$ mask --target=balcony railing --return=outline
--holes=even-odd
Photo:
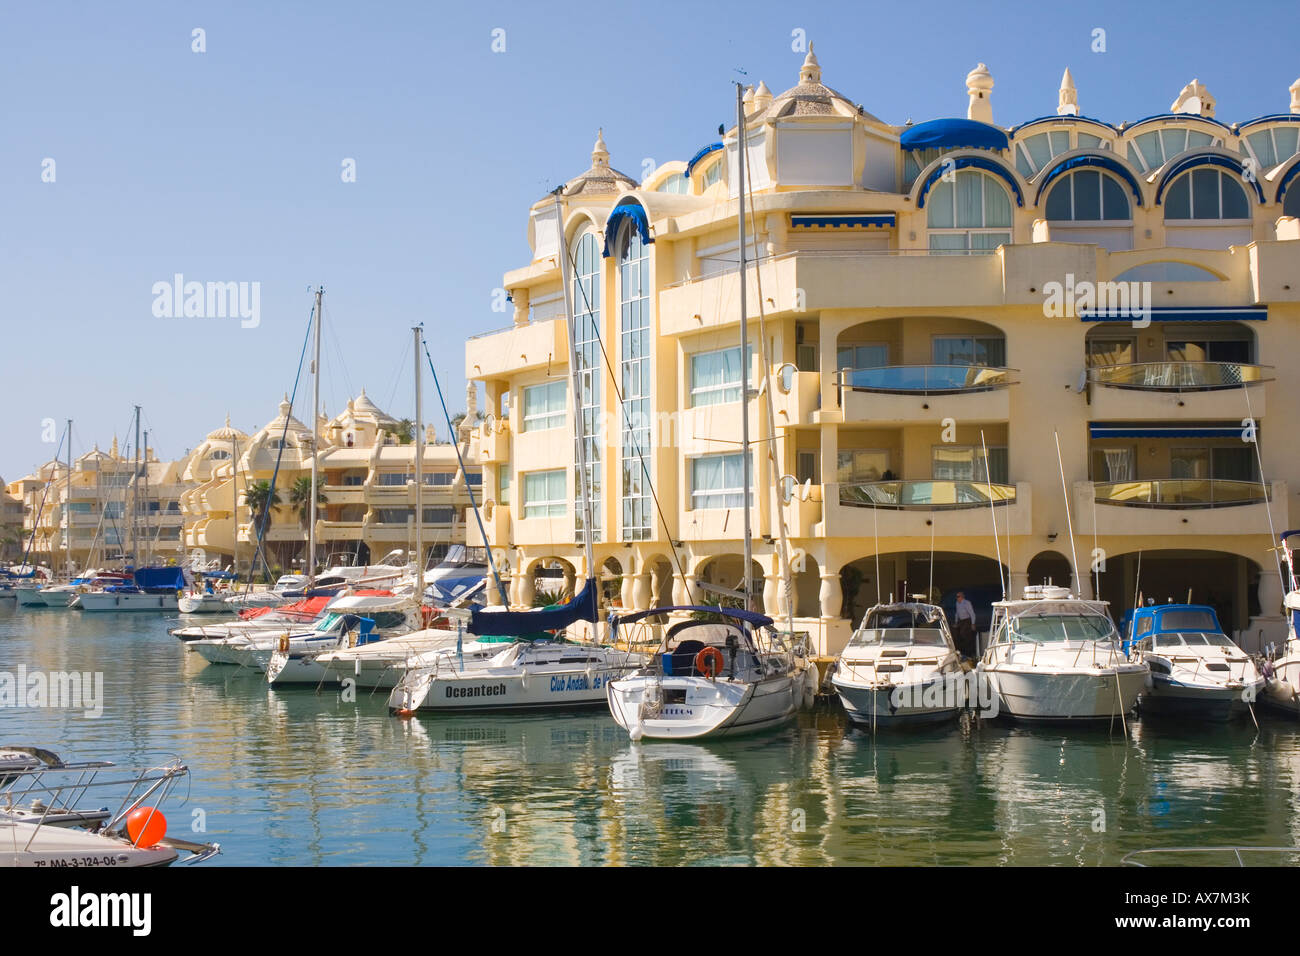
[[[1222,479],[1156,479],[1132,481],[1098,483],[1094,485],[1095,501],[1100,504],[1170,509],[1227,507],[1260,503],[1269,500],[1268,492],[1260,482]]]
[[[1273,367],[1237,363],[1215,362],[1167,362],[1134,363],[1095,367],[1088,370],[1089,380],[1094,384],[1119,388],[1173,392],[1229,389],[1271,380],[1264,376]]]
[[[839,374],[839,384],[854,390],[889,393],[929,394],[947,394],[982,391],[1004,388],[1014,383],[1011,377],[1015,369],[962,365],[908,365],[904,366],[886,366],[857,369],[844,369]]]
[[[841,483],[840,488],[840,504],[850,506],[926,510],[959,509],[993,505],[1014,504],[1016,497],[1015,485],[959,480],[896,480],[859,483]]]

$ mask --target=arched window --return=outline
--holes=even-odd
[[[581,393],[580,403],[586,452],[588,487],[593,505],[592,541],[601,541],[601,449],[603,445],[601,433],[601,404],[603,365],[600,341],[602,243],[595,232],[587,231],[574,246],[573,300],[575,341]],[[574,512],[577,541],[583,541],[583,509],[577,506]],[[576,480],[576,451],[575,447],[575,495],[579,486]]]
[[[657,192],[677,194],[687,194],[689,191],[689,180],[681,173],[673,173],[666,178],[656,189]]]
[[[1300,218],[1300,178],[1293,182],[1292,187],[1288,189],[1283,198],[1283,215],[1287,216]]]
[[[1196,168],[1182,175],[1171,184],[1164,199],[1166,220],[1241,220],[1250,218],[1249,204],[1245,192],[1233,176],[1217,168]]]
[[[1046,218],[1050,221],[1078,222],[1129,221],[1131,217],[1129,202],[1122,186],[1118,181],[1095,170],[1084,169],[1065,176],[1054,183],[1048,195],[1045,206]]]
[[[994,177],[974,169],[958,170],[951,179],[940,179],[931,190],[926,202],[930,250],[964,252],[987,252],[1011,241],[1012,209],[1006,190]]]
[[[648,540],[651,532],[650,513],[651,502],[647,474],[650,439],[650,299],[649,252],[634,223],[630,221],[624,223],[619,249],[620,366],[623,402],[621,454],[622,540]]]
[[[231,458],[231,454],[228,450],[220,449],[212,449],[209,454],[209,460],[227,460]]]

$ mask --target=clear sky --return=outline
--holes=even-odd
[[[42,439],[42,419],[75,419],[73,454],[127,432],[132,403],[142,403],[151,443],[163,458],[179,456],[225,419],[250,432],[267,422],[293,381],[315,284],[326,287],[325,406],[331,416],[360,388],[397,417],[413,414],[409,327],[423,321],[453,415],[464,406],[464,338],[510,323],[490,306],[503,272],[527,263],[526,209],[550,188],[586,169],[597,126],[603,126],[614,166],[639,179],[645,163],[689,158],[734,112],[733,79],[764,80],[776,94],[795,84],[803,54],[791,48],[795,29],[815,42],[825,82],[889,123],[965,114],[964,75],[982,60],[992,72],[994,119],[1005,126],[1054,112],[1061,71],[1072,69],[1083,113],[1117,123],[1165,111],[1194,76],[1218,98],[1217,117],[1229,123],[1288,109],[1288,85],[1300,75],[1293,3],[1143,5],[1132,3],[753,3],[733,8],[710,2],[625,4],[310,2],[77,3],[1,1],[0,19],[0,296],[3,312],[0,370],[8,403],[0,475],[11,481],[53,455]],[[260,282],[260,325],[244,329],[236,318],[155,318],[153,285],[178,273],[188,281]],[[356,182],[342,182],[343,161],[356,160]],[[192,52],[194,29],[205,30],[206,53]],[[305,421],[311,396],[304,385],[296,410]],[[504,30],[505,52],[492,50],[495,29]],[[1105,52],[1092,51],[1097,28],[1105,31]],[[438,410],[426,387],[426,419]],[[52,158],[55,182],[41,181]]]

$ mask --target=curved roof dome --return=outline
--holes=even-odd
[[[821,79],[821,69],[810,42],[807,55],[801,67],[798,84],[775,97],[768,111],[774,116],[860,115],[879,124],[880,119],[861,109],[842,94],[822,84]]]
[[[636,189],[638,184],[633,178],[609,166],[609,153],[603,138],[603,129],[600,129],[592,153],[592,166],[585,172],[566,183],[563,196],[617,194],[630,189]]]
[[[227,414],[224,426],[218,428],[208,434],[205,440],[210,441],[220,441],[243,440],[248,437],[245,433],[238,429],[231,426],[230,418]]]

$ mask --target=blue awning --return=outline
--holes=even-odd
[[[1294,123],[1300,123],[1300,115],[1294,114],[1269,114],[1238,124],[1238,129],[1243,130],[1258,125],[1269,123],[1289,122]]]
[[[1157,307],[1149,309],[1149,318],[1153,322],[1234,321],[1266,321],[1268,307],[1226,306],[1222,307]],[[1082,322],[1132,322],[1148,318],[1146,313],[1132,308],[1101,312],[1090,310],[1080,310],[1079,317]]]
[[[999,128],[982,122],[967,119],[952,118],[928,121],[911,127],[900,135],[900,145],[903,150],[978,148],[1005,150],[1009,146],[1007,134]]]
[[[650,234],[648,222],[645,210],[639,203],[622,203],[615,207],[608,218],[605,229],[605,239],[603,257],[611,257],[614,245],[620,226],[625,219],[630,219],[634,224],[641,238],[644,243],[653,243],[654,239]]]
[[[720,141],[703,146],[687,163],[686,174],[688,177],[692,175],[697,164],[707,156],[712,153],[722,149],[723,145]]]
[[[551,609],[524,611],[493,611],[481,608],[472,608],[469,632],[477,636],[515,636],[522,637],[546,631],[560,630],[579,620],[593,622],[597,620],[597,598],[598,590],[595,580],[588,578],[581,591],[568,603]]]
[[[892,212],[883,214],[849,215],[828,215],[824,216],[808,215],[790,215],[791,228],[833,227],[838,228],[893,228],[896,224],[896,216]]]
[[[1275,198],[1275,202],[1281,205],[1289,185],[1294,178],[1300,174],[1300,162],[1297,162],[1282,176],[1278,186]]]
[[[1216,426],[1122,425],[1089,423],[1089,436],[1094,439],[1133,438],[1157,439],[1170,438],[1231,438],[1240,439],[1243,429],[1241,425]],[[1256,434],[1259,430],[1257,425]]]
[[[1216,153],[1197,153],[1180,159],[1174,163],[1164,175],[1159,184],[1154,205],[1161,205],[1163,195],[1168,186],[1182,173],[1194,168],[1205,166],[1215,166],[1224,168],[1240,176],[1242,171],[1241,158],[1235,159]],[[1246,181],[1255,190],[1260,205],[1265,202],[1262,188],[1257,179]]]
[[[1024,201],[1020,186],[1015,177],[1007,168],[991,158],[980,156],[965,155],[952,158],[950,166],[947,160],[937,163],[920,188],[917,199],[917,209],[924,208],[926,197],[933,184],[943,176],[948,169],[977,168],[987,171],[1002,178],[1011,188],[1016,198],[1017,205],[1023,207]]]
[[[1039,117],[1020,124],[1009,131],[1009,138],[1013,139],[1022,134],[1024,130],[1046,123],[1058,125],[1070,123],[1087,123],[1101,127],[1110,132],[1115,132],[1115,127],[1111,124],[1093,117],[1052,114],[1048,116]]]
[[[1054,179],[1071,170],[1089,167],[1103,168],[1117,175],[1128,184],[1139,206],[1142,206],[1142,195],[1138,181],[1124,164],[1112,156],[1101,153],[1075,156],[1057,163],[1043,178],[1035,198],[1035,205],[1039,205],[1045,189]]]

